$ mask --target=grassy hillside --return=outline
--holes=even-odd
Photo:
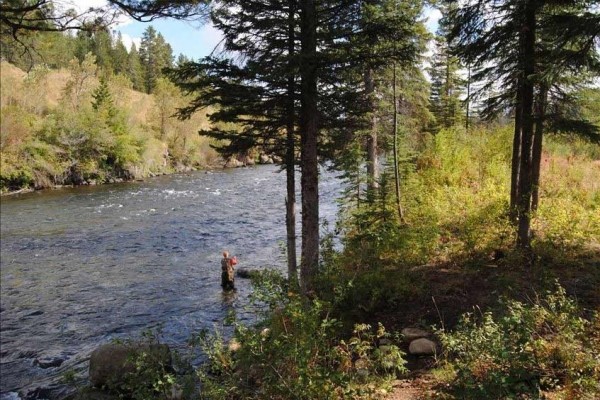
[[[198,113],[189,120],[180,121],[172,117],[176,109],[188,101],[174,85],[165,79],[160,79],[152,96],[132,90],[131,82],[123,76],[103,76],[97,68],[93,56],[89,56],[82,62],[72,61],[68,69],[54,70],[38,67],[27,73],[4,61],[1,65],[1,124],[0,133],[2,166],[0,174],[0,190],[3,192],[28,188],[45,188],[57,185],[103,183],[117,180],[142,178],[151,175],[204,167],[215,162],[217,155],[210,147],[208,139],[199,137],[197,132],[208,124],[205,114]]]

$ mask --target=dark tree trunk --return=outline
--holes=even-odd
[[[448,128],[452,126],[454,122],[454,107],[450,105],[450,84],[450,57],[448,49],[446,49],[444,56],[446,60],[445,67],[445,85],[444,92],[445,96],[444,107],[444,127]]]
[[[466,115],[465,128],[468,133],[469,128],[470,108],[470,97],[471,77],[471,67],[469,63],[467,66],[468,70],[467,85],[466,109]]]
[[[300,65],[301,83],[301,107],[300,118],[301,154],[302,236],[301,263],[301,290],[305,295],[313,289],[313,281],[317,270],[319,257],[319,207],[317,147],[318,127],[316,43],[316,27],[317,21],[315,0],[302,0],[301,5],[301,61]]]
[[[540,175],[542,152],[543,136],[546,108],[547,96],[548,90],[547,85],[541,85],[536,104],[536,122],[533,140],[532,159],[532,197],[531,208],[532,212],[537,211],[539,200],[539,191]]]
[[[288,279],[292,287],[298,287],[298,277],[296,247],[296,208],[295,185],[295,93],[296,91],[295,78],[293,71],[293,57],[295,53],[295,6],[296,0],[288,0],[289,11],[288,18],[288,55],[289,75],[287,85],[287,115],[286,138],[286,184],[287,188],[286,211],[287,246],[288,268]]]
[[[369,111],[371,114],[370,132],[366,140],[367,156],[367,160],[366,164],[367,170],[367,178],[368,186],[367,199],[373,201],[375,193],[378,188],[379,175],[378,162],[378,146],[377,123],[375,97],[375,90],[374,73],[372,68],[367,67],[364,77],[365,85],[365,92],[369,99]]]
[[[535,0],[530,0],[525,3],[524,12],[524,21],[521,34],[521,54],[524,70],[522,89],[522,119],[521,154],[519,178],[519,189],[517,206],[518,214],[518,224],[517,247],[524,249],[529,249],[531,244],[530,228],[531,222],[532,170],[532,159],[531,155],[533,139],[534,117],[533,107],[534,103],[534,88],[535,58],[536,16]]]
[[[517,203],[519,192],[519,177],[521,157],[522,118],[522,99],[521,87],[522,77],[518,77],[517,90],[515,102],[515,117],[512,155],[511,170],[511,180],[510,203],[510,217],[512,222],[516,225],[518,216]]]
[[[400,178],[399,173],[398,150],[398,123],[397,119],[398,111],[398,106],[396,78],[396,66],[394,62],[392,66],[393,68],[393,141],[394,163],[395,186],[396,198],[396,203],[399,220],[403,223],[405,222],[404,217],[404,211],[402,206],[401,197]]]

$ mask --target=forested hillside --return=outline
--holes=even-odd
[[[150,175],[205,167],[214,163],[217,155],[209,146],[209,140],[198,136],[198,129],[209,127],[204,113],[198,113],[183,122],[173,115],[189,101],[163,73],[164,68],[174,65],[169,44],[150,26],[144,36],[139,54],[134,45],[128,52],[120,39],[104,31],[73,36],[58,33],[36,34],[28,38],[36,48],[24,53],[17,43],[2,47],[1,82],[1,146],[2,165],[0,187],[2,191],[69,185],[93,184],[143,178]]]

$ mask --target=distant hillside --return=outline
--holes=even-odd
[[[123,75],[108,75],[98,68],[93,55],[88,54],[82,62],[72,60],[67,68],[52,70],[38,66],[28,73],[7,62],[1,62],[1,124],[0,131],[2,166],[0,173],[0,191],[6,191],[27,188],[40,188],[69,184],[92,184],[145,177],[151,175],[200,168],[214,163],[217,157],[208,140],[197,135],[198,130],[209,127],[205,114],[198,113],[189,120],[180,121],[172,117],[176,109],[190,101],[166,78],[158,78],[152,95],[133,90],[131,81]]]

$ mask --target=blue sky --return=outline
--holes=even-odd
[[[173,53],[176,58],[179,54],[183,54],[193,59],[197,59],[205,56],[209,54],[221,40],[221,36],[220,32],[209,24],[203,26],[196,22],[179,21],[171,19],[155,20],[151,23],[142,23],[131,20],[125,20],[114,29],[120,31],[123,36],[124,41],[128,46],[133,42],[139,47],[140,40],[145,29],[151,24],[165,39],[173,47]],[[440,14],[438,10],[427,7],[424,14],[427,19],[426,25],[431,32],[435,32]]]
[[[173,53],[176,58],[179,54],[183,54],[191,58],[196,59],[208,55],[221,40],[221,35],[219,31],[210,25],[201,26],[196,22],[178,21],[170,19],[166,19],[146,23],[132,22],[122,26],[115,28],[122,33],[125,42],[133,41],[139,48],[139,42],[144,31],[150,24],[159,32],[160,32],[173,49]]]

